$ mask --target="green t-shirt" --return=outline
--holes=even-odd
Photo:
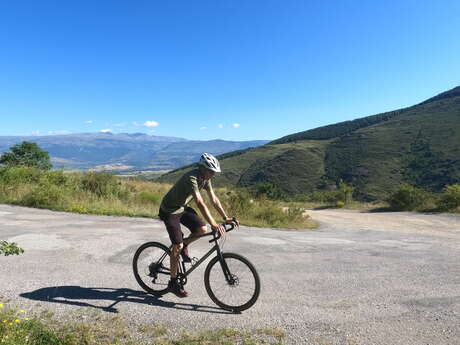
[[[212,188],[210,180],[203,180],[199,179],[199,170],[195,169],[185,174],[181,177],[164,197],[160,206],[161,210],[166,213],[175,214],[183,212],[187,204],[192,200],[194,191],[199,194],[200,190],[203,189],[210,191]]]

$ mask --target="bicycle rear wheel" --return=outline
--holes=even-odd
[[[154,295],[160,296],[164,294],[168,291],[168,283],[170,279],[170,252],[169,248],[162,244],[157,242],[149,242],[140,246],[135,253],[133,260],[133,270],[135,278],[141,287],[147,292]]]
[[[221,264],[218,256],[214,257],[206,267],[204,279],[206,290],[212,301],[222,308],[229,311],[238,312],[248,309],[256,302],[260,293],[260,281],[259,276],[254,266],[247,259],[240,255],[232,253],[222,253],[225,265]],[[228,267],[229,279],[227,279],[224,270],[224,266]]]

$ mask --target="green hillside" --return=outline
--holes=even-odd
[[[356,187],[356,195],[363,200],[381,199],[396,188],[399,183],[408,182],[432,191],[440,191],[446,185],[460,182],[460,87],[434,97],[418,105],[390,112],[322,127],[281,138],[263,146],[227,154],[219,157],[224,172],[215,178],[215,184],[223,186],[232,186],[245,187],[269,181],[291,195],[301,194],[320,189],[334,189],[340,179]],[[163,176],[162,181],[173,182],[186,170],[180,169]]]

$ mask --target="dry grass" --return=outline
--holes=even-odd
[[[285,331],[275,328],[268,328],[251,331],[243,331],[235,329],[216,329],[197,332],[182,332],[178,333],[174,330],[159,324],[144,324],[133,327],[132,323],[120,316],[108,316],[99,312],[86,309],[82,312],[72,314],[59,319],[55,318],[52,312],[44,310],[21,310],[10,308],[0,302],[0,345],[28,345],[32,344],[49,345],[166,345],[231,345],[235,344],[248,345],[283,345],[285,336]]]

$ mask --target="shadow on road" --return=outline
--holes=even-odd
[[[27,298],[32,300],[55,303],[59,303],[83,307],[90,307],[102,310],[106,312],[119,313],[115,307],[117,303],[124,302],[137,303],[161,307],[201,312],[227,314],[232,314],[217,307],[204,306],[193,304],[177,303],[164,301],[158,297],[147,294],[143,292],[124,288],[117,289],[111,288],[86,288],[79,286],[57,286],[53,287],[42,288],[31,292],[20,294],[21,297]],[[109,306],[102,306],[89,303],[87,300],[94,300],[99,301],[106,300],[112,302]]]

